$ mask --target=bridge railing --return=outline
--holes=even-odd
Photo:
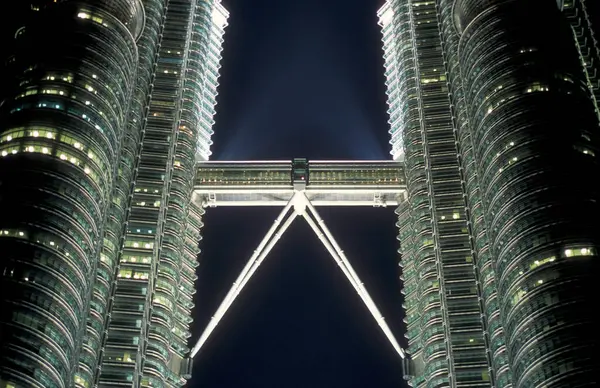
[[[329,186],[334,185],[343,185],[360,186],[364,185],[375,186],[387,186],[404,185],[405,181],[403,164],[398,162],[388,161],[311,161],[309,165],[310,176],[309,185],[316,186],[325,185]]]
[[[248,161],[234,162],[229,161],[227,162],[202,162],[197,165],[196,186],[261,186],[281,186],[287,188],[291,188],[291,182],[290,177],[292,165],[290,161],[257,161],[246,162]]]

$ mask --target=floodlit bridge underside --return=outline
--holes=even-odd
[[[401,359],[405,375],[408,368],[408,361],[405,354],[341,248],[317,211],[316,206],[363,206],[380,207],[399,204],[405,197],[406,190],[402,163],[387,161],[309,161],[302,158],[291,161],[271,161],[201,162],[198,166],[195,188],[196,200],[206,207],[231,206],[284,206],[272,226],[253,253],[192,350],[186,366],[191,377],[191,361],[201,349],[236,298],[281,237],[298,216],[304,218],[352,285]]]

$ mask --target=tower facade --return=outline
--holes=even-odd
[[[435,1],[389,0],[378,13],[383,31],[393,150],[395,158],[404,150],[409,201],[398,209],[408,341],[412,362],[411,384],[416,387],[435,386],[553,387],[593,385],[599,363],[595,353],[594,316],[586,307],[593,303],[591,286],[598,271],[597,251],[600,236],[593,221],[598,215],[598,190],[589,186],[569,188],[573,180],[584,182],[598,173],[598,121],[594,87],[597,49],[593,40],[582,38],[586,33],[592,37],[590,20],[573,8],[585,10],[585,1],[557,4],[543,1]],[[450,220],[444,210],[451,197],[456,199]],[[445,142],[444,154],[438,153],[438,144]]]
[[[14,292],[2,295],[0,387],[130,386],[135,387],[179,387],[185,385],[187,347],[202,210],[192,202],[195,161],[209,158],[221,46],[228,13],[217,0],[105,0],[101,1],[36,2],[24,26],[15,33],[16,51],[8,62],[13,81],[3,93],[0,118],[0,202],[7,209],[0,218],[1,281]]]

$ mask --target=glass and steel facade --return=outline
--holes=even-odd
[[[117,274],[111,322],[109,326],[99,383],[100,387],[133,382],[134,386],[149,387],[179,387],[186,384],[181,372],[182,361],[189,351],[187,344],[194,287],[202,209],[197,207],[191,200],[197,154],[208,156],[211,136],[222,38],[228,13],[218,2],[204,1],[170,0],[165,9],[158,60],[154,74],[152,94],[147,105],[147,114],[130,212]]]
[[[87,321],[92,287],[101,247],[106,217],[116,176],[138,58],[135,41],[144,24],[142,5],[131,1],[83,1],[57,4],[40,13],[17,34],[18,50],[10,63],[16,82],[0,111],[0,201],[4,210],[0,218],[3,290],[0,307],[3,312],[1,326],[0,377],[14,386],[49,388],[71,386]]]
[[[412,359],[411,386],[463,386],[532,387],[593,386],[598,372],[597,337],[594,333],[593,280],[598,274],[598,228],[593,225],[599,214],[597,188],[586,183],[598,176],[597,51],[584,1],[564,2],[563,14],[553,1],[438,1],[389,0],[379,13],[383,33],[392,133],[402,131],[402,147],[405,160],[409,200],[398,209],[409,352]],[[445,227],[437,206],[438,197],[446,200],[456,195],[457,220],[469,220],[460,226],[462,234]],[[468,265],[451,263],[443,251],[444,241],[461,241],[469,252]],[[448,135],[446,171],[436,151],[439,142],[429,123],[449,119],[436,136]],[[463,294],[447,286],[456,283],[472,286]],[[431,252],[427,254],[420,241],[431,238]],[[432,313],[424,301],[436,303],[437,313]],[[426,289],[431,276],[439,290]],[[441,189],[436,189],[436,180],[448,176]],[[430,277],[423,269],[430,263]],[[426,70],[440,69],[439,76]],[[435,89],[442,91],[432,100]],[[457,180],[453,190],[451,176]]]
[[[540,1],[482,5],[457,3],[457,23],[460,34],[459,58],[469,113],[473,146],[480,176],[479,182],[486,221],[490,231],[499,291],[503,298],[500,307],[507,339],[508,352],[515,386],[549,386],[586,384],[594,381],[599,363],[594,351],[594,314],[587,308],[594,303],[591,286],[597,270],[598,229],[594,221],[599,214],[597,189],[593,188],[572,188],[572,182],[598,175],[598,123],[569,25],[554,4]],[[532,23],[526,15],[534,11],[544,23]]]
[[[93,386],[100,361],[104,354],[109,317],[107,312],[113,312],[114,293],[119,260],[122,250],[125,225],[130,210],[132,191],[136,176],[135,171],[139,164],[139,154],[145,127],[147,99],[154,79],[154,69],[164,13],[164,2],[160,0],[143,1],[145,17],[144,29],[137,42],[138,54],[137,80],[131,104],[129,120],[127,124],[119,168],[119,172],[110,207],[104,235],[104,239],[97,270],[86,333],[80,357],[80,366],[75,378],[76,386],[85,388]]]
[[[597,114],[600,118],[600,110],[599,106],[600,96],[600,74],[598,70],[600,66],[600,46],[592,27],[599,28],[598,24],[600,20],[592,20],[594,12],[599,13],[598,5],[582,0],[570,0],[560,3],[560,8],[566,16],[571,28],[576,42],[576,46],[584,72],[585,80],[590,90]]]
[[[391,133],[402,139],[408,194],[408,200],[398,208],[403,274],[408,345],[413,363],[420,372],[412,381],[416,387],[454,385],[489,386],[490,379],[480,295],[470,242],[466,209],[454,135],[453,118],[440,36],[441,27],[438,20],[435,2],[394,1],[386,4],[379,12],[380,23],[383,29],[387,82],[389,88]]]
[[[448,82],[450,95],[452,99],[455,130],[455,138],[457,142],[458,152],[457,156],[461,164],[464,187],[474,259],[478,276],[478,281],[482,300],[488,350],[491,364],[490,373],[490,380],[498,387],[511,386],[512,379],[508,362],[504,328],[500,319],[499,300],[496,276],[494,270],[488,233],[484,218],[478,178],[477,166],[474,156],[467,112],[458,57],[459,36],[455,28],[453,8],[453,0],[442,0],[440,4],[439,19],[442,27],[443,35],[442,46],[446,54]]]
[[[5,208],[0,219],[0,242],[2,283],[14,291],[1,297],[0,387],[90,387],[97,386],[182,387],[185,383],[182,361],[190,351],[187,347],[202,209],[193,202],[194,162],[209,158],[221,47],[228,14],[218,0],[103,0],[95,1],[35,2],[28,22],[15,35],[17,50],[8,63],[14,81],[0,107],[0,202]]]

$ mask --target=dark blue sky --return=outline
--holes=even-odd
[[[213,160],[313,158],[317,159],[390,159],[381,45],[376,13],[382,1],[364,0],[228,0],[225,4],[232,14],[227,31],[215,128]],[[189,386],[193,388],[393,388],[404,387],[399,358],[335,263],[303,220],[298,218],[280,241],[241,294],[195,360],[194,376]],[[359,208],[320,208],[322,214],[400,342],[403,332],[395,217],[393,209]],[[280,211],[274,208],[218,208],[209,210],[205,216],[193,340],[198,337],[249,257]]]
[[[389,158],[381,40],[376,14],[380,2],[371,0],[304,0],[300,1],[278,0],[229,0],[227,5],[231,13],[230,24],[227,30],[215,131],[214,159],[284,158],[306,156],[314,159],[347,158],[376,159]]]

